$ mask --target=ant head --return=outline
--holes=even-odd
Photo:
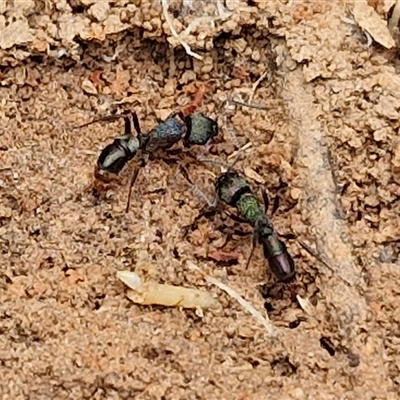
[[[187,146],[194,145],[205,145],[213,139],[218,135],[218,127],[217,122],[206,116],[202,114],[192,114],[185,117],[185,123],[187,128],[187,132],[185,137],[185,141]]]
[[[218,196],[221,200],[230,205],[234,206],[240,196],[244,193],[249,192],[250,189],[245,179],[241,175],[234,171],[228,171],[219,176],[216,182],[216,188]]]

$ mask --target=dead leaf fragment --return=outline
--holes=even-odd
[[[81,86],[83,91],[89,94],[94,94],[94,95],[98,94],[98,92],[96,88],[93,83],[89,80],[84,80]]]
[[[215,251],[215,252],[208,254],[208,257],[213,260],[217,262],[237,262],[240,256],[240,254],[236,252],[226,252],[219,250]]]
[[[113,82],[111,86],[111,91],[114,93],[118,93],[123,91],[129,88],[130,87],[129,82],[130,78],[130,74],[129,70],[118,70],[116,74],[115,80]]]
[[[354,2],[353,13],[354,17],[360,28],[364,30],[369,33],[376,42],[389,49],[395,46],[395,42],[393,38],[390,33],[389,29],[385,22],[374,9],[373,7],[369,6],[366,0],[359,0]]]
[[[4,49],[8,49],[16,45],[20,45],[29,42],[33,41],[34,37],[30,32],[30,28],[26,20],[17,20],[11,23],[5,28],[0,31],[0,48]]]
[[[308,298],[303,298],[299,295],[296,296],[296,297],[298,301],[301,308],[309,315],[314,315],[315,311],[314,311],[315,309]]]
[[[102,71],[100,70],[95,70],[90,76],[90,81],[94,83],[95,85],[99,85],[101,82],[101,77]]]
[[[255,171],[252,169],[248,167],[247,166],[244,170],[244,173],[246,177],[252,180],[257,183],[261,184],[265,184],[265,180]]]

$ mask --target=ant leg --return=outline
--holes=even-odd
[[[268,192],[265,188],[263,191],[262,189],[262,195],[264,203],[265,208],[265,212],[267,215],[269,206],[270,205]],[[271,213],[273,216],[279,207],[279,200],[280,200],[278,196],[275,196],[273,202]]]
[[[127,213],[129,210],[130,206],[132,189],[135,182],[138,176],[141,166],[141,165],[136,167],[132,175],[129,187],[128,196],[128,198],[125,212]]]
[[[133,135],[132,134],[131,123],[129,116],[125,116],[124,119],[124,135],[129,136]]]
[[[275,196],[271,212],[271,215],[274,215],[277,210],[278,210],[279,206],[280,199],[279,196]]]
[[[269,198],[268,193],[266,189],[262,189],[261,192],[262,192],[262,196],[264,204],[265,213],[267,214],[268,213],[269,203]]]
[[[183,111],[173,111],[172,113],[167,116],[167,119],[178,117],[183,121],[185,122],[185,117],[183,113],[181,112]]]
[[[159,118],[156,113],[155,109],[149,104],[148,105],[149,109],[150,107],[151,113],[157,122],[157,124],[162,124],[160,123],[165,122]]]
[[[217,195],[211,202],[209,199],[201,189],[200,189],[195,185],[194,185],[189,176],[185,168],[181,167],[179,169],[182,174],[193,191],[196,195],[204,200],[207,204],[210,209],[214,209],[217,208],[218,203],[218,199]]]
[[[188,235],[189,231],[193,231],[196,227],[198,222],[201,218],[209,216],[210,217],[214,215],[216,211],[216,209],[215,208],[211,208],[207,205],[200,210],[198,215],[193,219],[192,223],[183,227],[182,232],[184,237]]]
[[[297,239],[297,236],[295,234],[291,233],[287,233],[283,234],[278,232],[276,232],[279,237],[285,239],[294,240],[298,240],[299,242],[300,244],[300,240]]]
[[[141,134],[141,130],[139,120],[137,115],[136,112],[124,112],[126,113],[122,114],[124,119],[124,134],[130,136],[132,135],[132,123],[135,130],[139,137]]]
[[[141,131],[139,120],[137,115],[136,112],[133,112],[131,115],[132,120],[133,124],[134,127],[139,137],[142,134]],[[131,131],[131,126],[130,129]]]
[[[239,216],[234,214],[227,211],[224,211],[225,214],[229,217],[236,222],[240,223],[244,223],[248,224],[248,220],[247,222],[244,218],[239,217]]]
[[[241,224],[250,224],[246,220],[235,214],[225,210],[222,212],[234,221],[237,222]],[[244,231],[241,229],[237,229],[233,232],[240,236],[247,236],[252,233]]]
[[[257,236],[255,233],[253,236],[251,249],[250,254],[246,263],[246,267],[244,268],[248,269],[251,260],[253,256],[254,252],[257,242]]]
[[[112,122],[117,120],[121,118],[126,118],[126,114],[124,113],[120,114],[112,115],[100,117],[89,122],[85,123],[81,125],[73,126],[72,129],[76,129],[85,127],[89,126],[98,122],[104,122],[102,121],[108,122]]]
[[[129,211],[131,199],[132,189],[136,181],[141,168],[143,168],[148,160],[148,155],[144,155],[141,160],[140,163],[135,169],[132,175],[129,187],[128,194],[128,198],[126,208],[126,213]]]

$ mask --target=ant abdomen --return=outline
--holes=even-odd
[[[295,266],[294,262],[292,258],[287,251],[286,246],[283,242],[278,239],[274,237],[274,241],[276,242],[276,246],[272,248],[266,244],[263,245],[264,255],[268,260],[269,265],[272,272],[276,277],[279,281],[286,282],[291,281],[295,276]]]
[[[99,169],[107,172],[117,174],[123,169],[127,162],[133,158],[137,151],[139,147],[139,142],[137,138],[127,135],[114,139],[113,143],[106,146],[102,151],[98,159],[97,165]]]

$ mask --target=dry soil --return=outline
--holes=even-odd
[[[0,2],[0,188],[0,376],[1,399],[387,399],[399,398],[400,341],[399,286],[400,141],[399,136],[400,85],[397,48],[387,49],[363,31],[354,19],[351,2],[173,1],[167,11],[179,38],[171,32],[159,1],[42,1]],[[200,110],[218,121],[222,138],[206,155],[225,162],[236,149],[250,143],[237,166],[251,181],[258,194],[262,186],[280,203],[272,218],[277,231],[283,235],[297,266],[296,281],[286,284],[275,282],[258,248],[247,270],[246,261],[251,249],[251,230],[220,213],[201,220],[186,237],[182,231],[206,204],[192,192],[178,169],[184,164],[194,182],[212,199],[213,181],[219,166],[195,162],[189,153],[196,155],[202,149],[186,149],[151,160],[138,176],[129,213],[125,213],[129,177],[136,161],[123,170],[121,180],[102,192],[94,191],[94,167],[100,151],[124,130],[122,121],[97,123],[77,130],[74,126],[126,109],[137,111],[144,132],[175,109],[188,105],[202,83],[207,89]],[[209,290],[222,306],[200,313],[178,308],[136,305],[127,298],[127,289],[116,277],[117,270],[143,270],[157,282]],[[189,267],[194,265],[234,289],[259,311],[267,313],[276,335],[273,339],[261,324],[230,296],[206,281],[203,274]],[[236,264],[220,265],[209,256],[220,250],[240,254]],[[386,22],[391,2],[374,0],[370,11]],[[183,40],[196,54],[189,56],[179,41]],[[235,104],[228,100],[256,104],[259,109]]]

